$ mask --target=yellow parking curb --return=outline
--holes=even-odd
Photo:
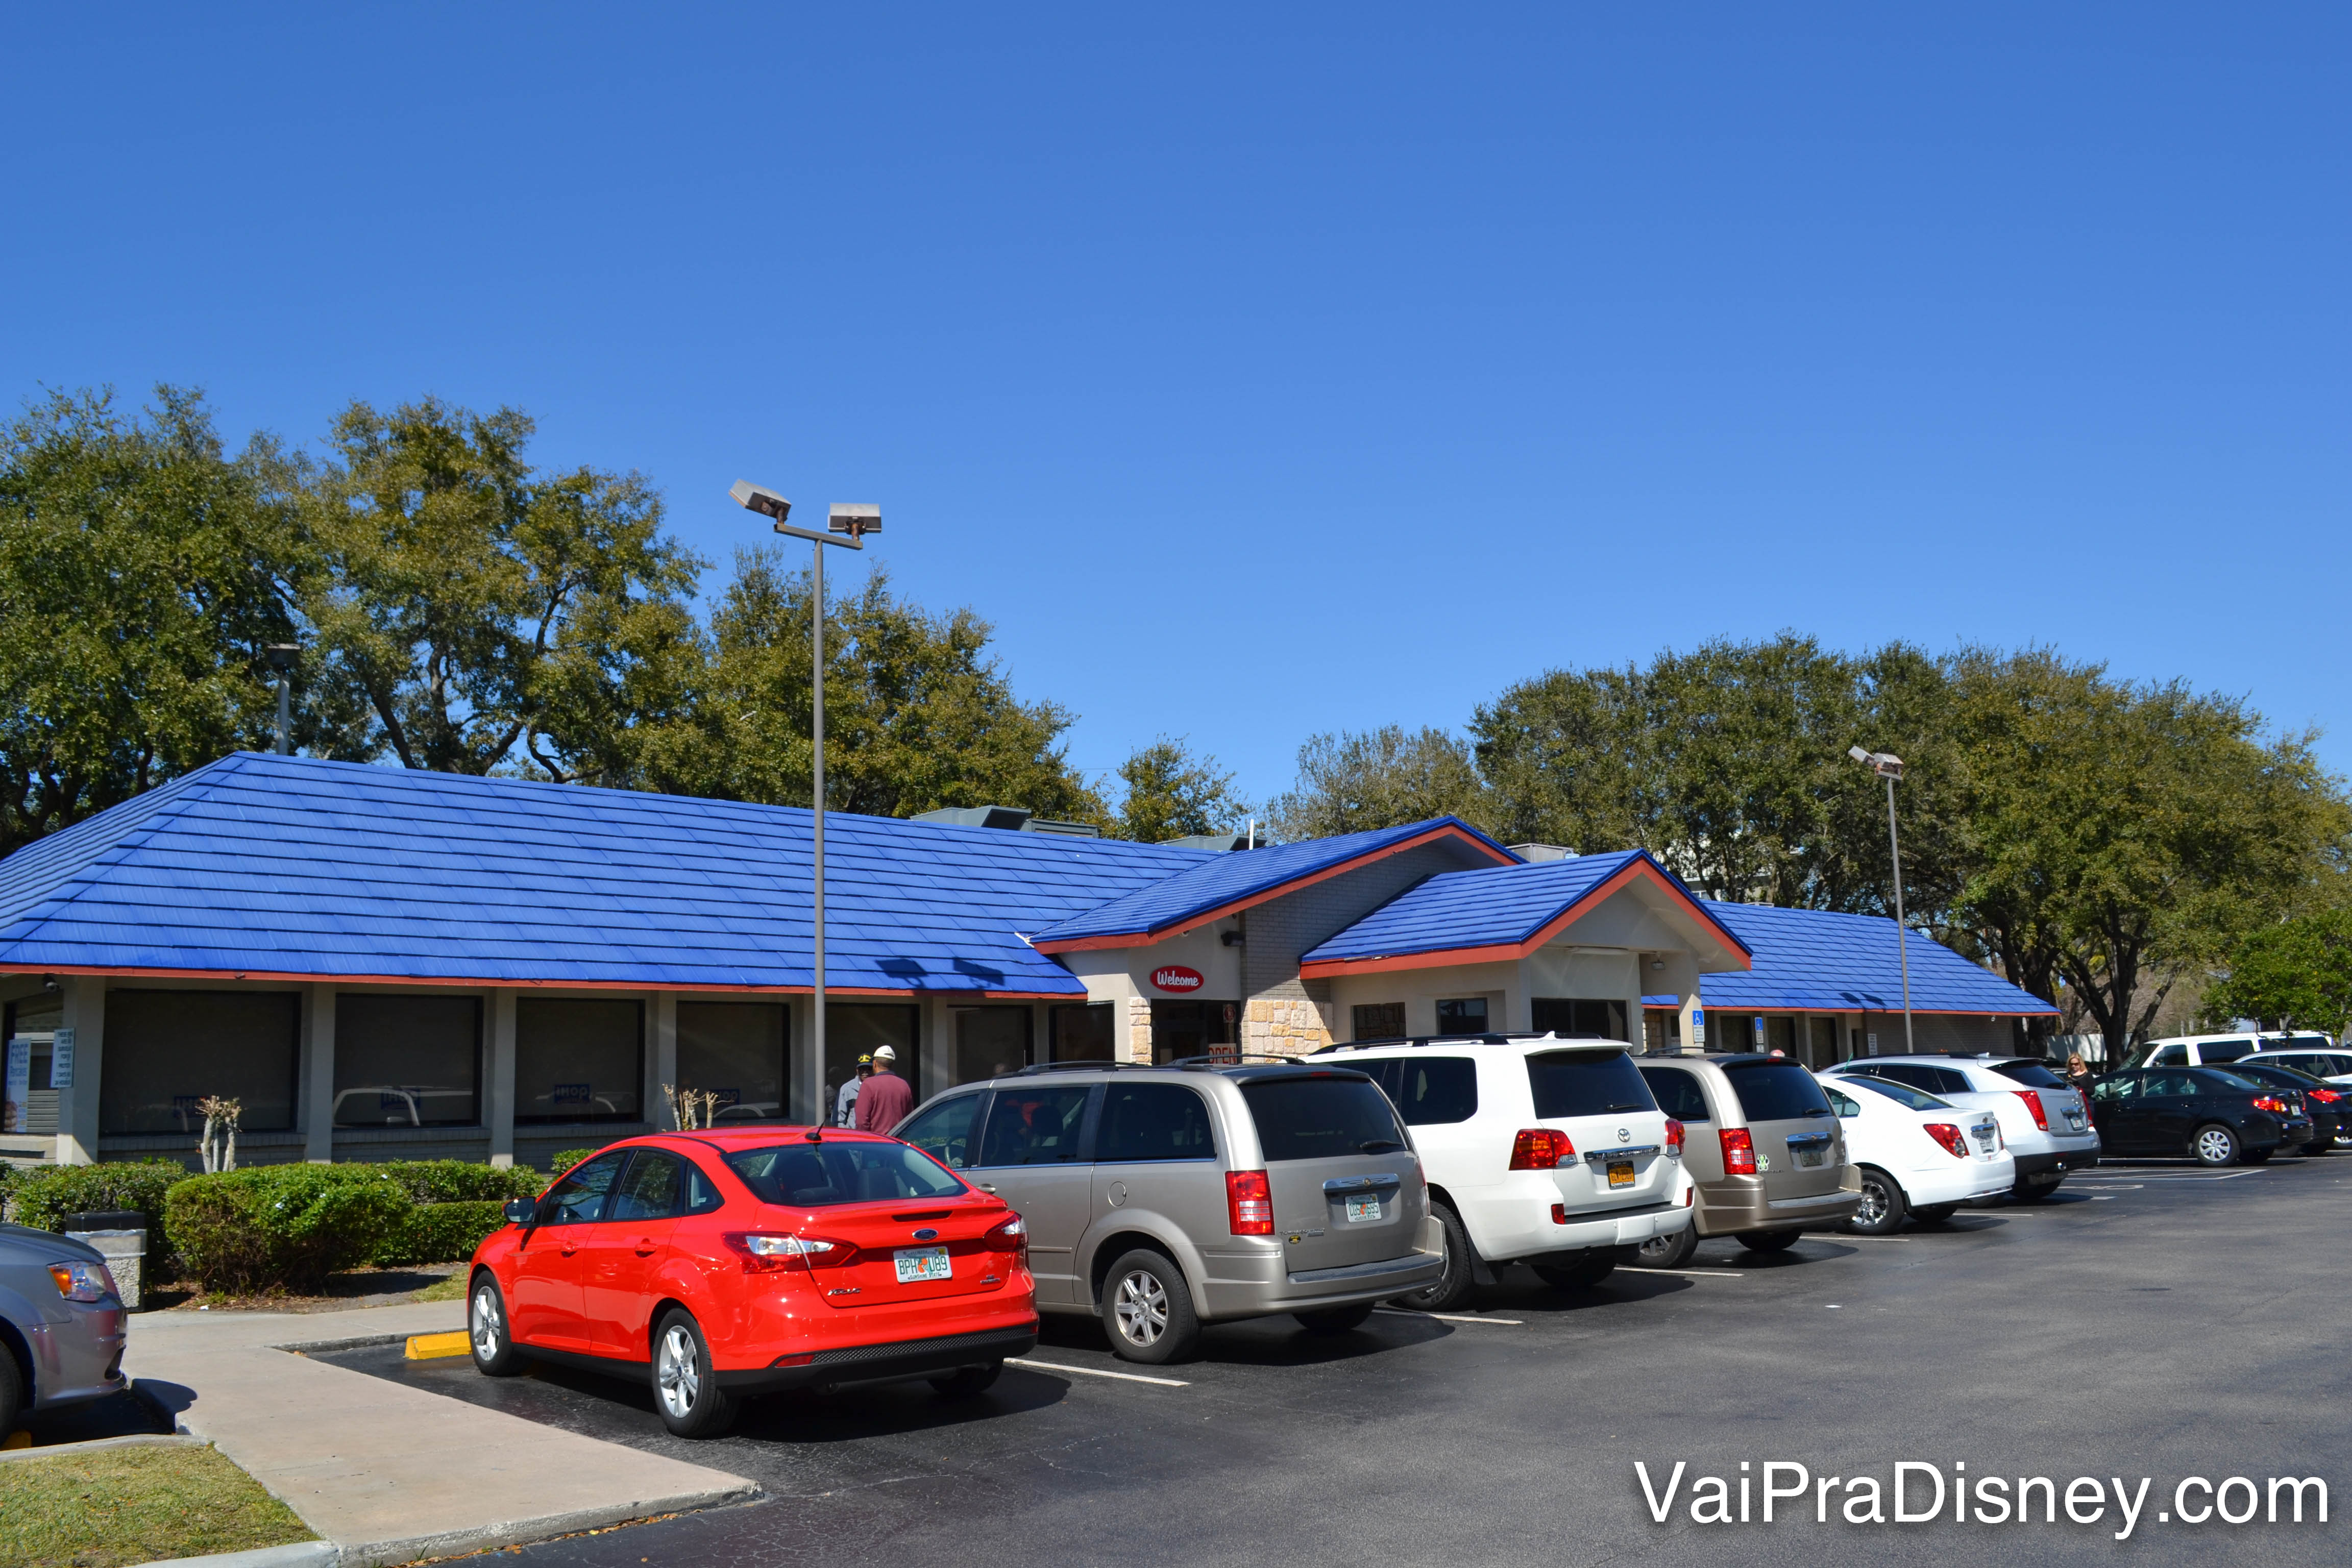
[[[466,1331],[452,1331],[408,1336],[405,1344],[404,1358],[411,1360],[424,1360],[447,1358],[468,1354],[470,1351],[469,1336]]]

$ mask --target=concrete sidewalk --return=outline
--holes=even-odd
[[[345,1568],[382,1564],[528,1541],[650,1515],[750,1499],[759,1489],[744,1478],[572,1434],[294,1354],[279,1347],[342,1344],[463,1329],[463,1302],[435,1302],[302,1315],[247,1312],[138,1314],[131,1319],[125,1371],[170,1408],[187,1431],[210,1440],[338,1548]]]

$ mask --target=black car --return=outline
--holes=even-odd
[[[2254,1059],[2231,1062],[2227,1073],[2274,1088],[2314,1123],[2314,1135],[2308,1142],[2297,1146],[2297,1153],[2318,1156],[2335,1148],[2352,1148],[2352,1094],[2323,1079],[2292,1068]]]
[[[2311,1137],[2310,1120],[2294,1113],[2279,1089],[2219,1068],[2166,1068],[2121,1071],[2098,1079],[2092,1086],[2093,1117],[2108,1155],[2190,1157],[2210,1167],[2264,1162],[2277,1150]]]

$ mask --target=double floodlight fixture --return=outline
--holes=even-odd
[[[1880,776],[1891,779],[1900,779],[1904,773],[1904,763],[1901,758],[1891,753],[1869,752],[1859,745],[1849,747],[1849,755],[1855,761],[1872,768]]]
[[[881,514],[878,505],[859,503],[835,503],[829,508],[828,529],[832,533],[845,534],[856,539],[882,531]]]
[[[730,496],[744,508],[770,517],[777,532],[823,542],[831,542],[862,549],[863,536],[881,531],[882,522],[879,505],[861,503],[835,503],[828,509],[827,533],[841,537],[832,539],[787,525],[793,503],[777,492],[741,479],[730,486]]]
[[[773,491],[744,480],[738,480],[730,487],[730,495],[740,505],[746,509],[770,516],[780,523],[787,520],[790,514],[792,503],[786,499]]]

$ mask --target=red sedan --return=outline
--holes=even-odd
[[[693,1437],[724,1431],[741,1396],[779,1390],[923,1378],[947,1394],[974,1394],[994,1382],[1004,1360],[1033,1349],[1038,1327],[1024,1221],[1000,1198],[976,1191],[929,1155],[894,1139],[843,1130],[784,1127],[651,1135],[611,1146],[567,1172],[540,1197],[509,1204],[508,1225],[477,1248],[469,1278],[469,1331],[476,1366],[488,1375],[510,1375],[536,1357],[650,1380],[657,1409],[671,1432]]]

